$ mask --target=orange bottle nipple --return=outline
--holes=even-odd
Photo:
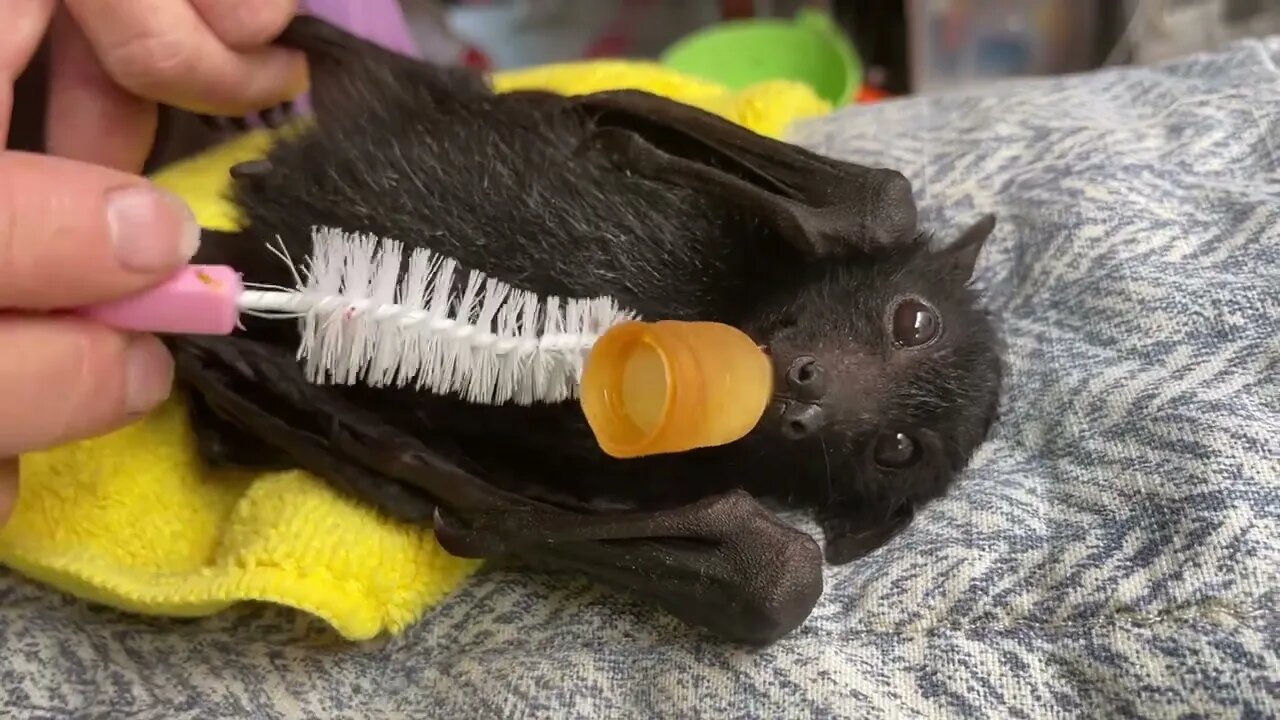
[[[634,321],[614,326],[597,340],[587,358],[580,388],[580,404],[601,449],[615,458],[629,458],[722,445],[744,437],[761,419],[773,393],[773,372],[769,358],[746,334],[729,325],[711,322],[660,321],[653,323]]]

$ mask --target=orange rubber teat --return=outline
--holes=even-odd
[[[580,404],[600,447],[612,457],[631,458],[727,444],[745,436],[762,418],[773,391],[773,374],[770,359],[748,335],[731,326],[712,322],[661,321],[653,323],[634,321],[614,326],[596,341],[586,361],[580,388]]]

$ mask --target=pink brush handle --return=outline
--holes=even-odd
[[[240,274],[229,266],[189,265],[159,286],[126,298],[80,308],[78,314],[120,329],[154,333],[173,334],[229,335],[237,326],[240,313],[239,300],[244,288]]]

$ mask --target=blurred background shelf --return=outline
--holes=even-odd
[[[596,57],[656,58],[680,38],[715,23],[738,18],[790,18],[806,6],[828,13],[852,40],[870,89],[895,94],[938,92],[1005,77],[1079,72],[1110,64],[1152,62],[1217,47],[1236,38],[1280,33],[1280,0],[400,0],[424,55],[441,62],[464,62],[481,67],[501,69]]]

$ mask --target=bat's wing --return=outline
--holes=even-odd
[[[739,492],[659,512],[611,512],[563,507],[531,499],[495,486],[470,469],[462,455],[446,456],[323,387],[308,383],[293,356],[278,347],[237,337],[190,337],[171,340],[178,373],[193,394],[196,430],[205,457],[256,468],[299,467],[326,479],[337,488],[402,520],[434,527],[443,546],[457,556],[494,558],[514,555],[536,564],[570,569],[652,601],[680,619],[738,642],[767,643],[793,630],[807,618],[822,591],[822,554],[812,537],[786,525],[749,495]]]
[[[622,90],[579,96],[570,101],[595,121],[594,142],[622,169],[644,177],[689,188],[740,208],[772,225],[782,239],[812,257],[827,257],[852,252],[872,252],[914,239],[917,232],[917,212],[909,181],[897,171],[858,165],[819,155],[796,145],[766,137],[708,112],[644,91]]]
[[[914,239],[917,232],[917,211],[908,179],[895,170],[867,167],[826,157],[789,143],[768,138],[711,113],[649,92],[621,90],[554,99],[571,112],[582,112],[595,121],[594,145],[610,156],[620,169],[659,181],[680,185],[739,207],[773,226],[782,239],[811,257],[835,256],[850,252],[872,252]],[[318,116],[344,112],[344,106],[361,97],[361,85],[392,82],[412,83],[429,103],[446,103],[488,94],[488,89],[474,73],[461,69],[436,67],[386,50],[316,18],[299,16],[290,23],[276,42],[306,52],[314,74],[324,79],[313,84],[313,100]],[[522,91],[518,94],[550,95],[541,91]]]

